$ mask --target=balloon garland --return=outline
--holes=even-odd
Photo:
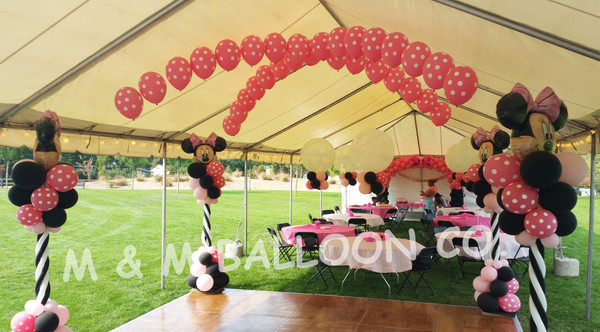
[[[74,188],[78,181],[77,171],[71,165],[59,163],[61,155],[60,134],[61,128],[59,119],[56,113],[46,110],[35,123],[37,134],[33,150],[33,160],[24,159],[14,164],[12,177],[15,184],[8,192],[8,198],[14,205],[19,206],[16,215],[17,220],[24,225],[26,230],[37,234],[37,240],[35,250],[35,288],[36,299],[28,301],[25,305],[25,310],[16,314],[11,321],[11,327],[13,331],[46,331],[68,332],[73,331],[65,325],[69,317],[68,309],[49,298],[51,289],[49,281],[49,232],[57,233],[65,223],[67,216],[65,210],[75,205],[78,199],[78,194]]]
[[[426,182],[432,179],[419,179],[402,174],[403,171],[414,168],[425,168],[435,170],[443,174],[437,177],[432,180],[439,180],[445,178],[450,183],[452,188],[460,188],[461,186],[460,181],[455,183],[456,178],[453,179],[454,172],[448,168],[443,158],[439,158],[430,156],[418,157],[420,156],[408,156],[393,160],[389,166],[380,173],[383,173],[385,178],[384,186],[389,188],[389,182],[394,176],[399,175],[404,177],[412,181],[422,182]]]
[[[188,167],[188,172],[190,176],[189,185],[193,191],[198,204],[202,204],[204,208],[203,215],[202,247],[198,250],[198,254],[192,258],[195,264],[194,268],[190,267],[191,273],[188,277],[188,285],[201,291],[209,293],[220,293],[229,281],[229,277],[219,269],[218,264],[210,265],[213,259],[199,259],[198,255],[207,254],[214,257],[214,262],[222,261],[222,253],[216,250],[212,245],[211,220],[211,211],[210,204],[217,203],[221,193],[221,188],[226,184],[223,176],[224,166],[217,159],[216,153],[224,150],[227,144],[226,140],[218,136],[213,131],[204,141],[194,134],[182,141],[181,146],[183,151],[194,155],[193,161]],[[205,268],[200,268],[200,264]]]
[[[403,99],[410,103],[416,102],[419,110],[430,115],[432,121],[437,127],[444,124],[451,118],[451,109],[447,103],[438,101],[436,90],[443,89],[445,97],[451,104],[458,105],[466,103],[477,90],[478,82],[476,74],[471,68],[462,66],[455,67],[452,57],[444,52],[432,53],[428,46],[420,41],[409,42],[408,38],[400,32],[387,33],[382,28],[376,27],[369,29],[359,26],[348,28],[338,27],[328,32],[319,32],[310,39],[301,34],[293,34],[287,41],[280,33],[270,33],[262,40],[256,35],[245,36],[239,47],[233,40],[225,39],[219,42],[213,51],[206,47],[196,48],[190,56],[189,63],[184,57],[175,57],[169,60],[165,68],[168,82],[179,91],[185,89],[191,80],[192,72],[202,79],[208,79],[215,72],[217,64],[226,71],[234,70],[242,59],[251,66],[257,65],[265,55],[272,64],[260,66],[255,75],[247,80],[246,87],[240,90],[236,100],[230,105],[230,112],[223,120],[223,128],[228,135],[236,136],[248,114],[265,94],[265,90],[271,89],[277,80],[284,80],[289,74],[307,66],[312,66],[324,60],[334,69],[339,70],[345,66],[354,76],[364,70],[371,83],[383,81],[386,88],[393,93],[399,91]],[[166,82],[158,72],[146,72],[138,80],[138,90],[131,87],[124,87],[118,90],[114,99],[115,106],[123,116],[134,120],[142,113],[144,99],[155,104],[161,103],[166,94]],[[418,76],[422,76],[429,89],[422,89]]]

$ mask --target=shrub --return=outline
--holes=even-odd
[[[119,179],[114,180],[115,186],[120,187],[129,185],[128,184],[128,180],[127,180],[123,178]]]
[[[111,180],[109,180],[108,179],[107,184],[109,188],[113,188],[115,185],[115,181]]]
[[[335,178],[329,178],[328,182],[330,183],[328,184],[336,184],[337,182]]]
[[[225,181],[230,182],[232,181],[232,177],[230,173],[226,172],[224,172],[222,176],[224,177]]]
[[[285,182],[289,182],[290,180],[289,174],[281,172],[277,174],[276,177],[279,181]]]
[[[139,182],[144,182],[146,181],[146,177],[141,174],[142,173],[137,173],[135,180]]]
[[[232,175],[235,177],[242,177],[243,173],[238,169],[236,169],[233,173],[232,171]]]
[[[258,178],[262,180],[273,180],[273,176],[270,175],[265,172],[260,172],[262,173],[258,174]]]
[[[158,182],[162,182],[163,178],[162,175],[157,175],[155,176],[154,177],[155,181]]]

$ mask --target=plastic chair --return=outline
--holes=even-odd
[[[509,265],[513,270],[517,278],[520,283],[522,282],[522,278],[528,273],[528,268],[530,259],[529,255],[522,257],[518,257],[521,249],[527,249],[527,247],[520,245],[518,250],[516,252],[514,257],[508,260],[509,261]]]
[[[334,210],[328,209],[326,210],[322,210],[321,215],[321,217],[326,214],[334,214],[335,212]]]
[[[432,292],[433,295],[436,296],[434,290],[430,284],[425,278],[425,274],[431,270],[431,267],[434,262],[434,258],[437,253],[436,247],[428,247],[421,250],[414,261],[412,263],[412,269],[404,273],[404,280],[397,293],[398,295],[404,287],[407,281],[415,291],[420,299],[422,299],[417,287],[421,281],[425,282]],[[419,277],[416,283],[413,283],[409,278],[413,272],[419,275]]]

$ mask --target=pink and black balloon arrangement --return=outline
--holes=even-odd
[[[192,256],[193,264],[190,268],[190,274],[187,280],[189,286],[206,293],[220,293],[229,282],[229,276],[222,271],[223,254],[212,246],[211,221],[211,211],[210,204],[217,203],[221,193],[221,188],[226,184],[223,176],[224,166],[217,159],[216,153],[224,150],[227,145],[226,140],[212,133],[205,139],[200,139],[195,133],[183,140],[181,144],[183,152],[194,154],[193,161],[188,167],[188,173],[191,177],[189,184],[198,203],[204,205],[202,241],[203,245]]]
[[[8,198],[14,205],[19,206],[16,216],[18,221],[24,226],[26,230],[37,234],[36,255],[35,291],[36,299],[28,301],[25,305],[25,310],[16,314],[11,321],[12,331],[63,332],[73,331],[65,325],[69,317],[69,312],[67,308],[50,299],[49,266],[49,232],[57,233],[66,222],[67,216],[65,210],[75,205],[78,200],[78,194],[74,188],[78,181],[78,174],[74,167],[60,162],[61,153],[60,136],[61,128],[59,119],[56,113],[46,110],[35,123],[36,131],[36,138],[33,150],[33,160],[28,159],[17,162],[13,167],[12,177],[15,185],[8,191]]]
[[[329,184],[327,181],[328,177],[327,173],[321,171],[319,172],[309,171],[307,174],[307,184],[306,182],[307,189],[311,190],[315,189],[318,190],[326,190],[329,188]]]

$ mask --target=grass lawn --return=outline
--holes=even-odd
[[[79,190],[80,198],[76,206],[68,210],[68,220],[59,233],[50,235],[50,280],[52,287],[51,298],[68,307],[71,317],[67,325],[75,331],[107,331],[190,291],[185,280],[189,271],[188,264],[170,264],[164,290],[160,289],[161,220],[161,192],[146,190]],[[258,256],[251,258],[243,257],[238,268],[228,273],[231,279],[228,288],[235,288],[329,294],[418,301],[416,293],[407,287],[397,296],[398,285],[393,276],[386,276],[392,283],[392,296],[387,295],[387,288],[379,274],[358,272],[355,279],[349,278],[343,291],[339,287],[348,267],[332,267],[338,281],[326,289],[321,281],[307,287],[306,282],[314,272],[314,268],[276,270],[271,266],[265,267]],[[548,312],[551,331],[588,331],[600,329],[600,301],[592,301],[592,320],[585,319],[585,298],[589,199],[582,197],[574,211],[580,220],[576,232],[562,241],[568,248],[564,254],[580,260],[580,277],[560,278],[552,275],[552,250],[546,250]],[[14,217],[17,208],[5,199],[0,201],[0,214],[4,222],[4,230],[0,235],[0,261],[3,267],[0,273],[0,299],[0,331],[10,331],[10,320],[15,313],[22,310],[25,302],[34,298],[34,252],[36,236],[24,230]],[[265,227],[289,220],[289,192],[250,191],[248,206],[248,252],[261,252],[262,247],[272,257],[271,241]],[[179,194],[169,191],[167,210],[167,241],[179,258],[189,247],[192,251],[201,245],[202,219],[202,207],[196,204],[191,191],[183,191]],[[443,272],[436,268],[426,275],[436,290],[436,298],[425,288],[421,289],[422,301],[475,306],[471,276],[456,283],[457,265],[452,264]],[[243,191],[226,191],[213,208],[213,240],[234,239],[238,224],[243,214]],[[319,192],[298,192],[293,201],[293,220],[296,225],[308,223],[307,213],[319,216]],[[88,268],[80,279],[75,271],[70,271],[68,282],[63,279],[68,255],[74,255],[80,264],[85,251],[89,252],[95,272],[95,279]],[[524,281],[517,293],[523,304],[518,316],[525,330],[529,327],[528,281]],[[323,193],[323,208],[331,208],[338,203],[338,193]],[[131,271],[131,260],[140,264],[141,278],[133,274],[128,279],[120,276]],[[600,273],[600,259],[597,253],[594,257],[595,277]],[[595,225],[595,243],[599,242],[600,224],[599,220]],[[591,295],[597,294],[600,290],[596,282]],[[135,257],[131,257],[128,245],[135,248]],[[0,194],[7,198],[7,190],[0,190]],[[231,260],[227,260],[226,265],[234,264]],[[244,241],[242,224],[241,240]]]

